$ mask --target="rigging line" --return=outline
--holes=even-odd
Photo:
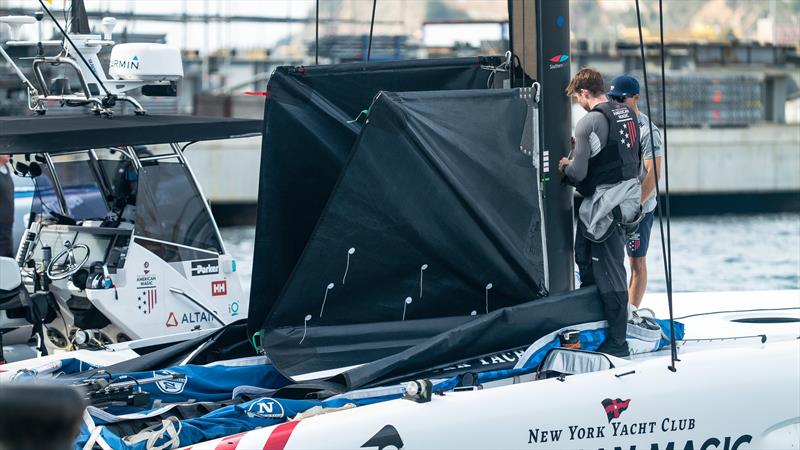
[[[55,24],[64,37],[76,52],[84,64],[89,70],[95,79],[105,92],[107,96],[111,95],[110,93],[97,74],[94,69],[88,62],[61,25],[44,3],[44,0],[39,0],[39,3],[44,10]]]
[[[525,5],[525,0],[523,0],[522,3],[522,56],[521,60],[522,70],[522,82],[519,86],[524,87],[526,82],[526,67],[525,63],[526,59],[526,38],[525,34],[526,28],[525,18],[526,20]]]
[[[662,134],[663,138],[665,188],[666,224],[667,246],[667,263],[670,276],[670,283],[668,287],[670,299],[672,292],[672,265],[671,242],[671,232],[670,219],[671,215],[669,181],[668,173],[667,134],[666,88],[665,67],[664,23],[663,20],[663,9],[662,0],[659,0],[660,47],[661,63],[662,106],[663,128]],[[669,306],[671,309],[672,304],[670,300]],[[670,312],[671,317],[673,312]]]
[[[316,4],[315,13],[316,17],[315,34],[315,65],[319,65],[319,17],[320,19],[319,11],[319,7],[320,1],[316,0]]]
[[[669,368],[672,372],[676,371],[675,362],[678,361],[675,337],[674,332],[674,321],[672,297],[672,287],[671,268],[668,262],[668,252],[667,248],[669,245],[664,238],[664,223],[660,201],[657,204],[659,215],[659,224],[661,239],[662,254],[664,255],[664,268],[669,312],[670,332],[671,362]],[[654,132],[651,117],[650,99],[647,76],[646,61],[644,47],[641,17],[639,0],[635,0],[636,7],[640,54],[641,58],[643,74],[643,82],[645,90],[647,115],[650,130],[649,137],[651,148],[651,155],[654,171],[656,195],[657,201],[660,194],[657,166],[655,158]],[[662,30],[662,50],[663,52],[663,28]],[[667,223],[669,223],[669,217],[667,211]],[[665,172],[665,181],[668,176]]]
[[[377,0],[373,0],[372,10],[372,14],[371,18],[367,54],[367,62],[370,62],[373,34],[375,19],[376,4]]]

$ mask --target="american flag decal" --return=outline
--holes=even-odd
[[[624,401],[618,398],[613,400],[608,397],[601,402],[607,415],[608,420],[609,424],[613,419],[619,418],[622,412],[628,408],[631,399],[624,400]]]
[[[629,119],[620,120],[619,122],[625,122],[623,127],[619,130],[620,138],[620,143],[623,148],[631,149],[635,149],[634,143],[637,141],[636,127],[637,127],[633,119],[629,118]]]
[[[641,245],[641,241],[640,237],[638,233],[634,234],[636,235],[631,236],[631,237],[628,242],[629,247],[631,252],[635,252],[639,249]]]
[[[139,302],[138,309],[144,314],[150,314],[154,310],[157,303],[157,289],[146,289],[139,292],[138,300]]]

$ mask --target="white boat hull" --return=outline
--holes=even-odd
[[[626,365],[609,370],[566,377],[491,386],[480,390],[434,395],[432,402],[420,404],[407,400],[395,400],[304,419],[192,446],[192,450],[223,449],[233,450],[358,449],[530,449],[719,450],[800,448],[800,291],[768,291],[762,292],[688,293],[675,295],[675,314],[686,326],[686,340],[680,347],[676,372],[670,371],[670,350],[634,356]],[[666,297],[658,294],[646,297],[645,304],[655,309],[659,317],[667,317]],[[616,417],[608,418],[604,399],[626,406]],[[760,318],[766,321],[740,322]]]
[[[721,450],[798,448],[800,444],[800,342],[796,338],[764,344],[757,340],[730,348],[717,348],[683,353],[676,372],[670,371],[668,354],[636,361],[623,367],[601,372],[529,382],[479,390],[435,396],[430,403],[420,404],[405,400],[396,400],[314,417],[194,446],[192,450],[220,449],[261,450],[393,448],[401,449],[639,449],[658,450],[717,449]],[[628,407],[610,420],[602,403],[606,399],[626,401]],[[385,447],[364,445],[388,425],[383,434]],[[399,438],[392,447],[393,435]]]

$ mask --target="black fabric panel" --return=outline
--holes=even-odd
[[[269,81],[269,97],[265,107],[265,126],[261,164],[254,261],[249,318],[250,334],[261,329],[268,314],[302,252],[316,224],[356,140],[363,123],[347,123],[369,106],[379,91],[410,91],[466,89],[485,89],[491,72],[480,67],[487,65],[497,66],[502,61],[498,57],[463,58],[375,63],[357,63],[304,67],[281,67],[276,69]]]
[[[252,120],[210,117],[158,115],[130,116],[115,116],[111,119],[90,115],[78,116],[37,116],[10,118],[0,118],[0,154],[24,154],[44,152],[53,153],[127,145],[145,145],[149,144],[213,140],[260,134],[263,126],[261,120]]]
[[[494,311],[487,315],[480,316],[469,322],[445,332],[404,351],[350,370],[329,380],[345,386],[347,390],[397,381],[413,379],[430,374],[433,368],[444,367],[481,356],[528,345],[540,338],[559,329],[575,324],[604,321],[602,302],[596,287],[589,287]]]
[[[333,368],[337,368],[374,361],[395,354],[422,343],[434,336],[467,322],[474,317],[470,316],[437,318],[362,324],[319,326],[309,326],[303,345],[299,344],[303,330],[302,322],[298,327],[283,327],[270,331],[264,340],[271,358],[273,353],[278,355],[278,363],[273,362],[278,370],[285,376],[289,377]]]
[[[519,147],[526,125],[527,107],[518,90],[487,90],[396,93],[381,93],[371,107],[370,118],[303,253],[266,322],[265,347],[276,367],[287,375],[359,364],[394,353],[406,345],[406,332],[419,332],[418,320],[486,314],[486,285],[491,282],[488,305],[490,311],[545,296],[540,214],[534,167]],[[383,348],[367,352],[354,351],[364,344],[354,343],[349,349],[343,341],[330,342],[318,328],[370,324]],[[446,329],[435,325],[427,327],[429,337]],[[420,299],[420,268],[425,264],[425,269]],[[346,265],[349,248],[356,249]],[[325,298],[328,283],[335,284]],[[346,284],[341,283],[347,268]],[[412,304],[403,303],[408,296]]]

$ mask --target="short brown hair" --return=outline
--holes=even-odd
[[[605,93],[605,83],[603,77],[597,70],[590,68],[583,68],[574,75],[567,87],[566,90],[567,95],[571,96],[576,94],[585,89],[592,93],[592,95],[597,96]]]

